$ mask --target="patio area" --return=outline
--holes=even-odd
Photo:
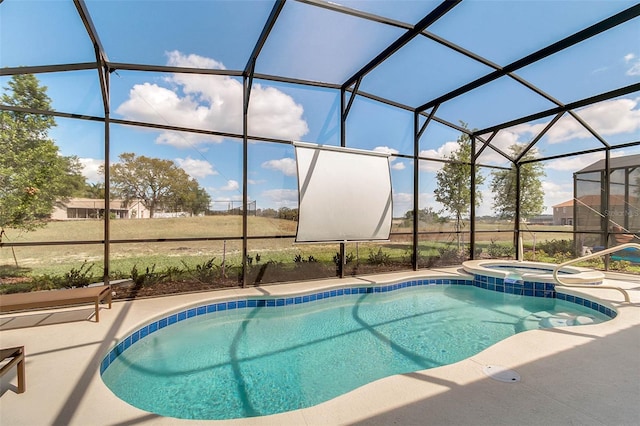
[[[0,391],[0,424],[5,425],[32,425],[235,424],[259,425],[416,424],[556,425],[569,424],[594,425],[630,425],[640,423],[640,291],[640,276],[607,273],[605,284],[620,286],[630,292],[632,304],[623,304],[621,294],[612,290],[589,289],[584,292],[615,308],[619,312],[615,319],[596,325],[529,331],[515,335],[463,361],[447,366],[385,378],[314,407],[270,416],[224,421],[195,421],[161,417],[135,408],[117,398],[103,383],[99,374],[100,363],[106,352],[127,333],[163,313],[206,301],[225,297],[283,295],[373,281],[382,283],[417,277],[459,275],[457,267],[337,280],[328,280],[191,294],[114,303],[112,310],[102,309],[100,323],[87,319],[88,311],[86,307],[0,316],[2,347],[25,346],[27,391],[18,395],[15,371],[3,376]],[[483,369],[487,364],[515,370],[522,377],[518,383],[504,383],[485,376]],[[15,321],[41,323],[24,328],[6,329]]]

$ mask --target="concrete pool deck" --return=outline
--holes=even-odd
[[[293,283],[128,301],[115,301],[111,310],[102,309],[99,323],[84,319],[90,315],[86,307],[0,316],[0,324],[35,321],[43,325],[5,330],[0,332],[0,347],[25,346],[27,392],[17,395],[15,370],[5,375],[0,383],[0,425],[125,425],[142,424],[165,425],[186,424],[265,425],[327,425],[350,424],[385,425],[560,425],[569,424],[592,425],[640,425],[640,276],[607,273],[604,284],[621,286],[630,292],[632,304],[622,304],[622,295],[614,290],[572,289],[570,293],[584,293],[617,309],[618,317],[600,324],[530,331],[513,336],[463,361],[447,366],[384,378],[317,406],[270,416],[224,421],[198,421],[161,417],[135,408],[116,397],[103,383],[99,374],[99,365],[106,352],[120,339],[136,328],[162,313],[209,300],[228,297],[282,295],[352,284],[381,283],[419,277],[458,275],[458,267],[364,277]],[[506,383],[492,379],[483,373],[483,368],[490,365],[515,370],[521,377],[520,382]]]

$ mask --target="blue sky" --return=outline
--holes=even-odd
[[[243,70],[272,6],[272,1],[86,1],[110,62]],[[427,30],[499,65],[507,64],[635,4],[631,0],[539,1],[465,1]],[[255,72],[341,84],[404,32],[400,29],[288,1],[257,62]],[[111,117],[231,133],[242,133],[242,80],[235,77],[122,71],[111,74]],[[640,81],[640,19],[635,19],[617,28],[522,69],[515,73],[565,104]],[[0,4],[0,66],[7,67],[90,62],[94,60],[91,44],[71,1],[6,0]],[[170,159],[196,179],[222,207],[230,200],[242,200],[242,140],[154,130],[115,125],[111,129],[111,161],[124,152]],[[490,72],[491,68],[455,53],[425,37],[417,37],[364,78],[359,89],[415,107]],[[339,145],[339,91],[255,79],[249,111],[249,133],[266,137]],[[442,105],[436,114],[442,119],[480,129],[555,106],[507,76]],[[357,96],[347,120],[347,145],[356,148],[411,154],[413,149],[413,114]],[[297,185],[293,147],[287,145],[252,141],[249,146],[249,196],[261,208],[297,205]],[[104,117],[97,73],[93,71],[39,74],[57,111]],[[640,93],[635,93],[575,111],[614,146],[640,140]],[[78,155],[86,166],[85,173],[90,180],[98,179],[96,169],[104,160],[102,123],[60,118],[51,134],[65,155]],[[601,158],[603,153],[545,161],[545,210],[572,197],[572,173]],[[536,146],[544,157],[601,146],[572,117],[565,115]],[[439,1],[353,1],[335,3],[413,24],[421,20]],[[413,165],[406,159],[396,158],[391,162],[394,197],[394,215],[399,216],[412,206]],[[459,133],[436,123],[430,126],[419,143],[422,156],[441,160],[453,150]],[[528,143],[552,117],[501,131],[493,141],[502,150],[514,143]],[[433,199],[434,177],[440,163],[426,160],[420,164],[420,207],[441,208]],[[488,148],[480,159],[486,165],[508,166],[504,159]],[[491,214],[491,198],[487,190],[478,214]],[[638,154],[640,148],[615,149],[613,155]],[[0,84],[6,87],[7,77],[1,77]]]

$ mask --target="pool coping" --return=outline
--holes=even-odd
[[[529,266],[547,271],[558,265],[541,262],[529,261],[502,260],[496,259],[485,259],[483,260],[471,260],[463,262],[463,268],[467,273],[474,274],[482,274],[495,277],[506,278],[511,274],[509,272],[495,268],[486,267],[485,265],[525,266]],[[600,285],[605,277],[603,272],[584,267],[572,266],[565,266],[560,271],[572,271],[572,273],[562,275],[562,280],[570,284],[593,285]],[[539,273],[534,272],[521,275],[523,279],[531,281],[535,279],[539,282],[555,283],[555,280],[551,274],[547,273]]]

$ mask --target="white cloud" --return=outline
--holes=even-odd
[[[393,195],[393,199],[394,205],[397,203],[404,203],[404,204],[413,202],[413,194],[411,193],[395,193],[394,191]]]
[[[432,207],[434,203],[436,203],[434,199],[434,194],[431,192],[421,192],[423,193],[419,193],[419,208],[423,208],[431,206]]]
[[[186,171],[191,177],[196,178],[203,178],[210,175],[217,175],[218,173],[208,161],[202,160],[193,159],[190,157],[184,158],[176,158],[175,161],[178,165],[180,167]]]
[[[282,172],[285,176],[296,176],[297,173],[296,162],[294,159],[290,158],[281,158],[283,159],[271,160],[262,163],[261,167],[268,169],[274,170]]]
[[[397,162],[395,161],[399,158],[391,156],[389,158],[390,168],[394,170],[405,170],[405,164],[399,161]],[[398,150],[385,146],[378,146],[373,149],[374,152],[389,154],[398,154],[399,152]]]
[[[438,171],[442,168],[443,163],[434,161],[429,161],[421,160],[419,164],[419,167],[420,171],[426,172],[430,172],[434,173]]]
[[[432,158],[436,158],[441,159],[449,157],[451,153],[457,150],[460,145],[455,141],[449,141],[440,146],[437,150],[431,149],[427,150],[423,150],[419,152],[419,156],[423,157]],[[442,168],[443,163],[435,161],[426,161],[422,160],[419,167],[421,171],[436,172]]]
[[[507,155],[512,155],[511,146],[516,145],[523,145],[522,137],[530,133],[530,126],[515,126],[509,129],[504,129],[498,132],[494,138],[490,141],[490,147],[488,147],[483,150],[478,159],[481,164],[502,165],[508,165],[509,161],[505,157],[494,150],[490,148],[494,147],[500,150]],[[482,135],[483,139],[487,140],[490,135]],[[478,142],[477,147],[481,146],[482,142]]]
[[[500,131],[491,141],[491,145],[496,147],[508,154],[511,152],[508,148],[513,145],[522,143],[519,139],[521,135],[517,132],[519,128],[515,127],[508,131],[504,130]],[[452,153],[459,149],[459,143],[456,141],[450,141],[445,143],[436,150],[433,149],[420,151],[419,155],[425,157],[438,158],[445,159],[450,157]],[[483,164],[503,165],[508,163],[508,160],[494,150],[487,147],[482,153],[479,158],[479,162]],[[425,171],[436,172],[442,168],[443,162],[425,161],[421,161],[420,166],[420,170]],[[486,140],[490,135],[481,135]],[[478,148],[482,142],[478,141]]]
[[[635,132],[640,129],[640,98],[622,98],[603,102],[578,110],[577,114],[597,132],[603,136]],[[548,121],[532,125],[522,124],[508,129],[502,130],[491,140],[491,144],[506,153],[510,154],[509,146],[528,142],[548,125]],[[547,133],[548,143],[553,144],[575,139],[593,137],[585,128],[569,115],[564,115]],[[547,163],[546,167],[554,170],[573,171],[579,170],[603,157],[596,153],[558,159]],[[436,150],[421,151],[419,155],[441,158],[446,157],[457,148],[457,142],[447,142]],[[483,164],[505,165],[509,162],[496,152],[487,148],[483,152],[479,158],[479,162]],[[421,170],[434,172],[442,168],[442,163],[432,162],[421,162]],[[631,61],[637,58],[633,55],[627,55]],[[486,140],[490,135],[481,135]]]
[[[295,103],[294,99],[288,95],[272,87],[264,87],[256,83],[252,88],[248,114],[248,134],[253,135],[294,140],[299,140],[309,131],[307,123],[303,118],[304,108],[300,105]]]
[[[547,168],[553,170],[574,172],[580,170],[596,161],[604,158],[602,153],[592,153],[581,155],[568,157],[556,159],[549,162],[546,165]]]
[[[440,159],[449,157],[451,154],[457,150],[459,146],[458,142],[454,141],[449,141],[440,146],[436,151],[432,149],[420,151],[419,155],[425,157],[440,158]]]
[[[509,129],[504,129],[498,132],[498,134],[491,140],[490,145],[508,154],[512,153],[509,148],[514,145],[521,145],[524,143],[521,139],[523,135],[527,133],[527,128],[523,126],[515,126]],[[505,157],[499,156],[503,158]]]
[[[385,146],[378,146],[373,149],[374,152],[382,153],[387,154],[398,154],[399,151],[395,149]]]
[[[91,158],[78,158],[82,166],[82,175],[90,182],[104,182],[104,176],[99,172],[99,168],[104,165],[104,160]]]
[[[558,192],[565,191],[571,194],[573,189],[572,182],[561,184],[563,183],[558,183],[551,181],[542,181],[542,187],[545,192],[554,192],[552,193]]]
[[[626,75],[631,76],[640,76],[640,60],[636,60],[635,62],[631,64],[630,68],[626,71]]]
[[[198,99],[191,95],[184,87],[185,96],[181,97],[173,90],[147,82],[142,84],[136,84],[129,90],[129,98],[116,109],[117,113],[122,115],[125,119],[208,130],[215,130],[231,132],[242,128],[230,124],[235,121],[229,112],[216,114],[216,106],[207,107],[200,105]],[[189,143],[181,140],[182,136],[191,138],[190,143],[198,143],[204,142],[204,138],[200,135],[171,132],[163,132],[156,141],[161,143],[175,144],[179,147],[186,147]],[[223,138],[217,137],[212,140],[219,142]],[[214,80],[221,77],[213,76]]]
[[[235,191],[239,190],[240,186],[238,181],[234,180],[228,180],[226,185],[220,188],[219,189],[219,190],[224,191]]]
[[[261,197],[267,200],[267,205],[274,205],[277,207],[283,207],[296,208],[298,205],[298,191],[289,189],[273,189],[262,192]]]
[[[545,194],[544,200],[545,208],[545,214],[551,214],[553,211],[553,206],[564,202],[573,199],[573,184],[571,181],[563,184],[559,184],[551,181],[542,181],[542,188]]]
[[[203,57],[195,54],[184,55],[180,52],[176,50],[170,52],[166,52],[167,60],[168,65],[173,66],[189,67],[207,69],[216,69],[225,70],[226,68],[222,63],[210,58]]]
[[[242,134],[243,87],[241,81],[228,76],[185,74],[174,73],[164,80],[169,88],[153,83],[135,84],[130,91],[128,99],[117,108],[116,112],[127,119],[229,133]],[[249,114],[249,126],[248,131],[250,135],[288,139],[299,139],[308,132],[308,126],[303,118],[304,108],[295,102],[292,97],[277,89],[256,84],[252,87]],[[212,59],[192,54],[186,55],[178,51],[167,52],[168,65],[174,66],[213,69],[225,69],[223,64]],[[220,142],[222,137],[170,132],[163,132],[156,141],[178,147],[185,147],[203,143]]]
[[[163,145],[168,145],[183,149],[186,148],[192,148],[204,143],[214,143],[221,142],[223,138],[216,136],[206,135],[194,133],[173,131],[163,131],[156,139],[156,143]],[[199,151],[205,151],[207,150],[199,147]]]
[[[579,110],[577,114],[597,132],[603,136],[634,132],[640,129],[640,98],[624,98],[604,101]],[[533,137],[537,135],[548,125],[549,121],[545,121],[533,125],[523,124],[501,131],[492,139],[491,144],[510,155],[509,145],[528,143]],[[545,135],[549,144],[559,143],[575,139],[581,139],[594,137],[582,125],[566,113]],[[495,163],[499,164],[507,162],[503,157],[490,149],[485,149],[480,157],[480,162],[488,164]],[[452,142],[448,142],[437,151],[450,152]],[[627,55],[631,60],[636,57],[633,55]],[[430,150],[431,155],[436,155],[436,151]],[[485,140],[490,135],[481,135]]]
[[[626,98],[604,101],[579,110],[577,114],[597,132],[603,136],[634,132],[640,128],[640,109],[637,109],[640,98],[632,99]],[[569,115],[564,115],[546,134],[549,144],[558,143],[574,139],[582,139],[593,137],[584,127]],[[530,126],[526,125],[520,126],[522,131],[537,134],[549,123],[545,122]]]
[[[591,153],[557,159],[546,163],[546,168],[559,171],[568,171],[572,172],[578,171],[588,166],[597,161],[604,159],[604,153]],[[627,154],[623,151],[618,150],[611,154],[612,158],[626,155]]]
[[[625,62],[630,65],[630,68],[626,71],[626,75],[631,76],[639,76],[640,74],[640,60],[635,54],[631,53],[630,53],[624,56],[624,58]]]
[[[399,193],[393,192],[393,213],[394,217],[403,217],[406,213],[408,211],[413,209],[413,193]]]

